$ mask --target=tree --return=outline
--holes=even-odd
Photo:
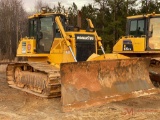
[[[22,4],[21,0],[0,0],[0,37],[1,35],[0,44],[0,49],[1,53],[0,55],[1,59],[6,59],[4,58],[13,59],[16,55],[16,51],[18,42],[21,36],[25,35],[26,33],[26,20],[27,16],[25,11],[24,10],[22,6]]]
[[[77,5],[73,2],[72,6],[68,8],[69,20],[69,24],[74,25],[72,26],[77,26],[77,16],[78,10]]]
[[[138,3],[142,5],[141,6],[138,11],[138,13],[146,14],[153,13],[153,12],[160,13],[159,11],[160,7],[160,2],[159,4],[158,0],[143,0],[140,2]]]
[[[82,23],[82,28],[86,29],[86,28],[88,24],[86,20],[86,18],[87,18],[91,19],[94,25],[96,25],[97,14],[97,10],[98,9],[94,8],[95,7],[91,4],[86,5],[88,6],[84,5],[81,9]]]
[[[95,25],[98,32],[101,37],[102,37],[104,45],[104,48],[113,48],[113,46],[120,37],[125,35],[126,19],[127,16],[136,13],[136,9],[133,7],[136,6],[136,0],[95,0],[95,4],[99,7],[97,14],[96,25]]]

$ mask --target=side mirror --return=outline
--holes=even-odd
[[[38,32],[38,39],[42,39],[43,37],[43,33],[42,32]]]

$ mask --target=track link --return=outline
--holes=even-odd
[[[61,88],[60,77],[60,73],[59,69],[45,62],[20,62],[16,63],[8,64],[7,68],[6,77],[8,83],[10,87],[16,88],[29,93],[37,95],[37,96],[49,98],[56,97],[60,97],[61,95]]]

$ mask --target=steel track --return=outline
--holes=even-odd
[[[61,88],[60,77],[60,73],[59,69],[54,67],[47,63],[43,62],[19,62],[17,63],[12,63],[8,64],[6,71],[6,78],[8,83],[10,87],[16,88],[29,93],[42,97],[50,98],[55,97],[60,97],[61,95]]]

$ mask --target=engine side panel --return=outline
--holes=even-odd
[[[146,47],[146,39],[143,37],[122,37],[122,38],[118,40],[116,44],[115,44],[113,48],[113,52],[123,52],[121,53],[126,52],[141,52],[145,51]]]

